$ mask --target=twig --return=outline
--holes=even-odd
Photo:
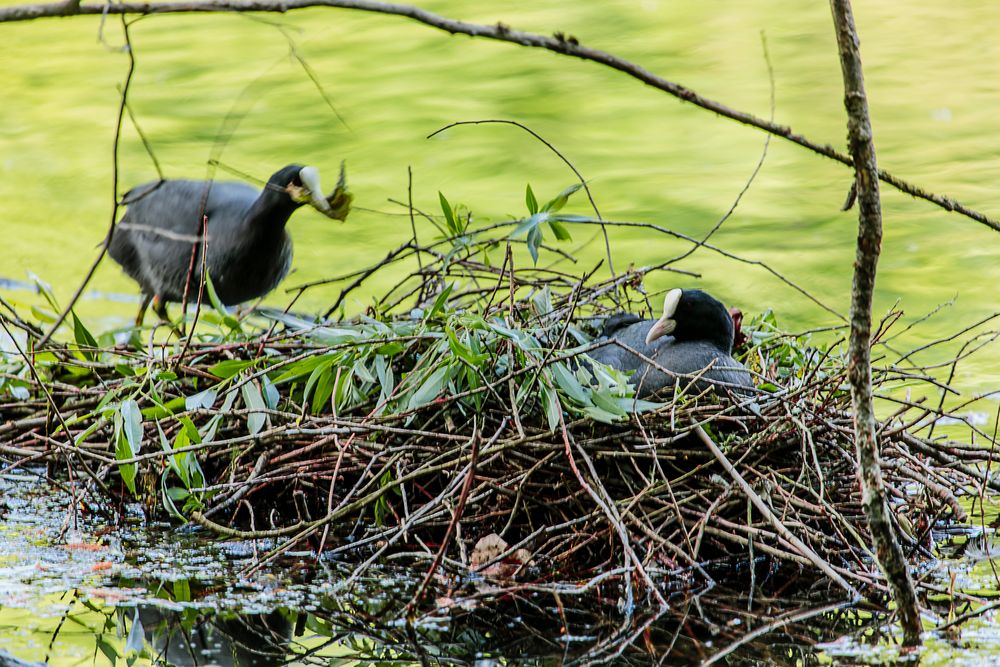
[[[863,506],[873,538],[878,562],[890,585],[900,616],[906,646],[920,646],[922,627],[918,602],[906,560],[889,521],[881,470],[872,392],[870,339],[871,335],[872,302],[882,235],[882,220],[877,163],[858,41],[850,0],[830,0],[844,81],[845,102],[848,118],[848,136],[855,172],[859,210],[858,240],[851,295],[851,327],[849,341],[848,378],[850,382],[855,425],[855,440],[858,453]]]
[[[767,505],[753,490],[743,477],[732,465],[723,453],[705,431],[701,425],[694,427],[694,432],[709,449],[726,472],[740,487],[746,497],[752,502],[754,506],[768,521],[780,536],[795,547],[798,552],[833,581],[839,585],[852,596],[852,602],[856,602],[862,598],[861,594],[835,571],[807,545],[784,526]]]

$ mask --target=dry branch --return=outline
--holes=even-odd
[[[908,646],[920,645],[922,628],[919,607],[907,563],[889,520],[882,474],[872,389],[871,358],[872,303],[882,234],[882,224],[877,163],[857,35],[850,0],[830,0],[842,66],[848,124],[848,138],[855,169],[855,184],[859,207],[859,220],[857,249],[852,289],[848,376],[850,381],[864,510],[874,539],[878,561],[890,584],[904,631],[904,644]]]

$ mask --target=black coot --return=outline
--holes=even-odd
[[[730,390],[742,395],[752,394],[753,383],[748,370],[731,356],[734,338],[734,321],[723,304],[702,290],[672,289],[665,297],[663,314],[659,320],[645,320],[630,314],[612,316],[605,323],[602,336],[609,343],[589,353],[593,359],[622,371],[631,372],[639,397],[646,397],[668,387],[672,388],[678,380],[684,389],[693,382],[692,390],[700,392],[711,386],[723,392]],[[653,361],[671,373],[665,373],[614,342],[618,341]]]
[[[316,168],[289,165],[276,172],[261,192],[246,184],[183,180],[168,180],[144,184],[130,190],[123,199],[128,208],[115,230],[108,252],[141,287],[144,298],[137,322],[141,322],[145,308],[153,300],[155,312],[165,319],[165,301],[182,301],[190,267],[193,244],[197,246],[188,294],[189,301],[195,300],[201,280],[201,255],[202,201],[208,222],[208,235],[206,265],[219,298],[226,305],[237,304],[268,294],[289,272],[292,256],[292,241],[284,226],[292,213],[307,201],[328,216],[343,219],[347,210],[334,211],[322,193]]]

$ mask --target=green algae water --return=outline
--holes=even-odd
[[[537,604],[542,599],[527,586],[520,601],[483,581],[452,610],[448,598],[439,598],[440,611],[407,621],[404,607],[419,585],[420,573],[380,564],[355,581],[350,567],[330,559],[316,560],[312,551],[290,552],[261,570],[253,566],[276,542],[266,539],[243,541],[210,539],[202,532],[143,520],[139,505],[125,506],[121,525],[108,524],[95,507],[83,504],[74,512],[74,497],[66,490],[47,485],[39,468],[0,474],[0,663],[3,667],[109,665],[206,665],[245,667],[270,665],[473,664],[484,667],[508,664],[580,664],[616,623],[615,601],[597,597],[583,603],[592,617],[592,631],[579,632],[585,618],[573,596],[564,597],[563,607]],[[747,644],[728,658],[730,664],[884,664],[897,654],[890,645],[861,643],[852,637],[879,632],[867,614],[847,611],[812,618],[807,627],[781,628]],[[949,585],[983,596],[997,595],[997,583],[989,560],[999,547],[992,532],[974,528],[934,534],[941,543],[941,559],[919,573],[946,589]],[[921,664],[989,664],[1000,652],[995,609],[963,626],[959,639],[929,635]],[[699,664],[706,654],[726,647],[725,637],[702,637],[700,645],[674,635],[692,605],[690,596],[672,596],[672,610],[652,626],[647,639],[661,650],[671,645],[670,664]],[[746,609],[747,597],[718,588],[702,592],[702,613],[740,631],[738,608]],[[805,598],[760,600],[753,614],[766,616],[768,609],[800,610],[827,606],[831,600]],[[567,614],[579,631],[571,635],[559,629]],[[747,573],[738,569],[727,574],[735,588]],[[613,664],[648,664],[634,654]],[[601,664],[599,651],[591,658]]]
[[[571,172],[539,142],[510,125],[463,127],[424,139],[450,122],[498,117],[524,123],[558,147],[588,179],[605,218],[653,223],[700,237],[728,210],[761,156],[765,136],[669,97],[607,68],[540,51],[442,33],[401,18],[346,11],[309,10],[281,16],[164,16],[142,19],[130,29],[137,64],[129,103],[167,177],[205,177],[210,157],[261,180],[288,162],[316,164],[330,181],[346,158],[357,209],[343,226],[303,210],[290,223],[296,247],[294,271],[269,301],[287,304],[284,288],[364,267],[408,239],[411,227],[403,206],[412,167],[414,204],[423,211],[437,213],[437,191],[471,208],[477,225],[522,213],[525,183],[552,195],[575,180]],[[0,106],[0,196],[4,245],[0,266],[4,295],[19,303],[41,301],[16,287],[34,272],[65,299],[83,278],[109,223],[112,198],[112,136],[127,61],[119,19],[89,17],[4,25],[0,59],[4,104]],[[760,34],[765,33],[773,69],[776,120],[817,141],[843,147],[845,132],[840,75],[828,9],[823,3],[745,2],[721,8],[705,3],[600,1],[567,5],[561,2],[427,2],[422,6],[446,16],[546,33],[561,30],[738,109],[769,117],[771,90]],[[862,4],[857,10],[881,167],[934,191],[948,194],[986,212],[996,211],[996,184],[1000,182],[996,81],[1000,46],[989,37],[1000,23],[1000,7],[982,1]],[[763,260],[842,313],[847,310],[857,213],[839,211],[852,180],[848,169],[775,138],[758,177],[714,242],[748,259]],[[875,307],[880,314],[897,303],[913,319],[952,299],[956,303],[913,333],[908,343],[925,343],[993,312],[1000,266],[994,261],[997,235],[977,223],[885,188],[885,241]],[[702,279],[662,273],[649,279],[651,288],[698,283],[751,314],[771,306],[782,320],[804,328],[834,323],[830,315],[759,269],[701,250],[683,265]],[[81,313],[108,327],[132,317],[134,306],[107,297],[136,294],[135,286],[109,260],[100,269]],[[687,244],[644,229],[614,230],[612,256],[618,267],[649,265],[684,250]],[[156,170],[127,119],[120,149],[120,191],[156,177]],[[956,381],[976,391],[1000,387],[1000,355],[986,348]],[[584,273],[604,256],[602,241],[583,227],[563,247],[581,259],[572,270]],[[339,285],[308,291],[298,307],[318,311],[334,301]],[[347,301],[348,314],[365,308],[369,295],[361,291]],[[291,53],[289,40],[314,73],[322,93]],[[377,275],[370,289],[395,284],[393,275]],[[418,220],[421,238],[433,237],[433,226]]]

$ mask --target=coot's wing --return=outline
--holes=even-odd
[[[604,321],[600,334],[604,338],[610,338],[626,327],[643,321],[643,318],[635,314],[629,313],[617,313],[610,316]]]
[[[660,343],[659,341],[652,346],[645,344],[645,337],[654,321],[646,320],[632,314],[620,314],[609,317],[601,331],[608,343],[588,354],[594,359],[624,372],[636,371],[645,366],[645,362],[622,345],[646,356],[652,356],[654,350]]]
[[[144,292],[159,295],[169,300],[180,300],[190,263],[192,244],[198,240],[201,223],[202,202],[206,194],[206,181],[177,180],[147,183],[130,190],[123,199],[128,208],[116,228],[109,253],[142,287]],[[212,183],[209,191],[204,211],[216,233],[223,234],[239,226],[258,194],[252,186],[236,183]]]
[[[198,235],[201,225],[202,201],[206,198],[207,181],[174,180],[144,184],[130,190],[122,200],[128,207],[122,222],[125,228],[144,235],[158,236],[167,239],[177,235],[185,236]],[[213,226],[229,226],[242,222],[246,212],[259,195],[259,191],[249,185],[238,183],[211,183],[204,210]]]

